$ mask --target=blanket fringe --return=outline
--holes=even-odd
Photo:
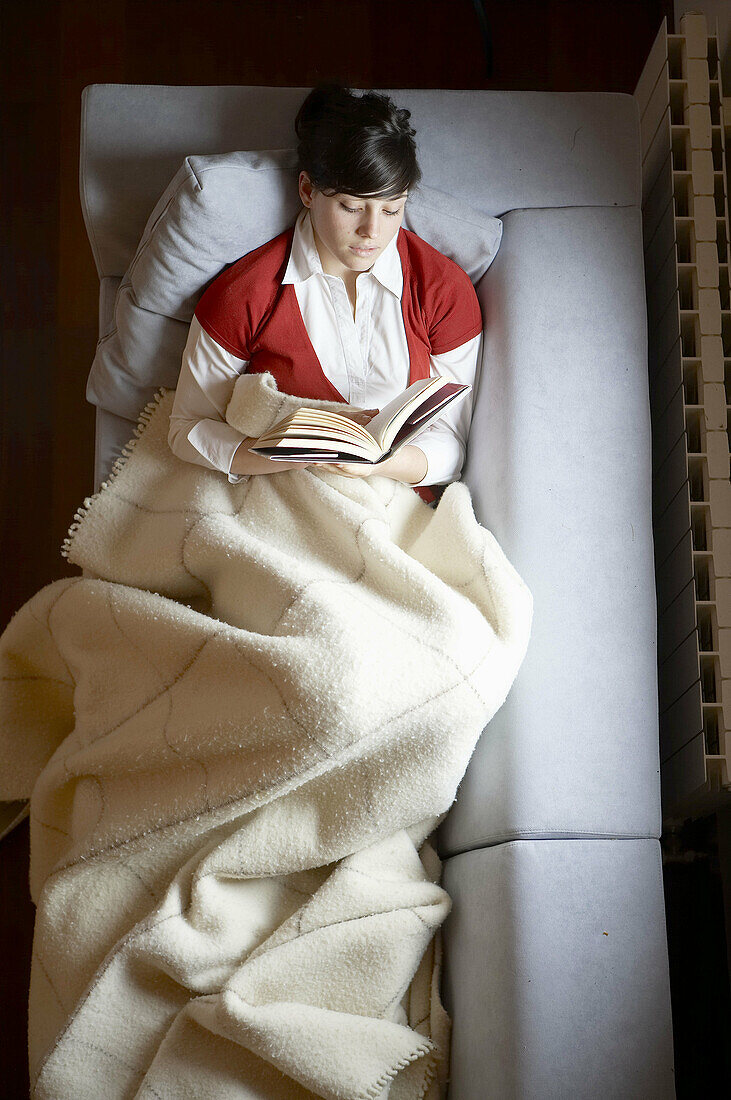
[[[152,399],[144,406],[138,417],[138,422],[134,430],[134,434],[123,448],[120,455],[116,458],[111,470],[106,479],[102,482],[98,491],[90,496],[85,497],[83,503],[74,514],[74,521],[69,528],[67,536],[64,538],[60,552],[62,557],[68,559],[74,537],[78,529],[93,505],[107,487],[112,483],[131,456],[135,446],[147,427],[155,411],[161,402],[170,391],[168,387],[159,387]]]

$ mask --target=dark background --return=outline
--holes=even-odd
[[[80,573],[59,552],[78,505],[93,492],[94,410],[83,394],[97,339],[98,280],[82,217],[78,182],[81,91],[89,83],[310,86],[332,78],[356,88],[475,88],[632,92],[664,16],[673,32],[673,0],[311,0],[9,0],[0,3],[2,102],[2,266],[3,340],[0,403],[0,502],[3,518],[0,546],[5,582],[0,595],[0,629],[37,590],[56,579]],[[717,1083],[727,1000],[725,935],[713,816],[663,838],[678,1097],[709,1096]],[[0,843],[0,1037],[0,1095],[7,1099],[28,1097],[27,1002],[34,910],[28,894],[28,820]]]

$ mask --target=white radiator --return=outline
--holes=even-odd
[[[731,99],[723,100],[717,33],[709,35],[705,15],[694,12],[681,16],[679,34],[668,34],[664,19],[635,90],[641,120],[644,248],[648,314],[650,391],[653,445],[653,515],[658,613],[658,647],[661,773],[664,818],[702,813],[729,802],[731,789],[729,758],[731,751],[731,486],[729,453],[731,449],[731,304],[729,294],[729,221],[726,146],[731,137]]]

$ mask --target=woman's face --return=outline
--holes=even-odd
[[[367,271],[397,233],[402,223],[407,191],[395,199],[365,199],[343,194],[328,196],[313,188],[307,172],[301,171],[299,179],[299,191],[302,202],[309,208],[317,248],[325,272],[345,279],[349,274]]]

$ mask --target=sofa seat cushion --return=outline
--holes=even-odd
[[[508,211],[499,254],[478,288],[485,325],[483,360],[462,478],[471,488],[475,510],[535,593],[535,616],[531,645],[512,690],[477,744],[454,806],[439,831],[439,854],[446,855],[509,838],[579,836],[661,836],[655,583],[651,509],[652,471],[641,216],[637,206]]]
[[[656,840],[569,840],[509,842],[452,857],[443,864],[442,884],[454,902],[441,931],[444,939],[442,998],[453,1024],[449,1100],[593,1100],[674,1100],[673,1041],[660,843]]]

